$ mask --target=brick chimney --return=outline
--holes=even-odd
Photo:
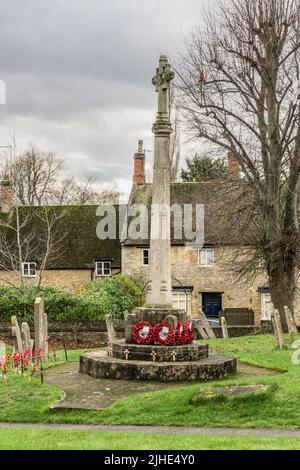
[[[9,213],[13,203],[12,196],[11,186],[9,177],[6,174],[1,181],[0,188],[0,204],[1,212],[6,214]]]
[[[140,185],[144,185],[145,183],[145,153],[143,149],[143,141],[139,139],[138,144],[138,150],[136,154],[135,152],[134,159],[134,168],[133,183],[139,186]]]
[[[230,176],[237,177],[239,178],[240,176],[240,166],[238,161],[235,155],[231,152],[229,152],[228,155],[228,171]]]

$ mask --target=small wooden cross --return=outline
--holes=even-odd
[[[107,354],[108,356],[112,356],[113,354],[112,346],[110,345],[108,345],[107,350]]]
[[[127,361],[130,353],[130,352],[127,348],[124,352],[125,358]]]
[[[151,354],[153,362],[156,362],[156,357],[157,353],[153,350],[152,350]]]
[[[175,350],[173,350],[171,354],[173,362],[177,361],[176,360],[176,358],[177,354]]]

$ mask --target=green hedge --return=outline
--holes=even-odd
[[[81,295],[75,295],[50,287],[18,286],[10,287],[0,286],[0,321],[10,321],[11,315],[16,315],[20,321],[33,322],[33,307],[35,298],[39,296],[43,298],[45,302],[45,306],[49,321],[95,321],[104,319],[105,314],[112,314],[114,319],[122,319],[125,310],[131,311],[136,306],[140,305],[142,300],[142,295],[140,289],[128,278],[121,275],[87,284]]]

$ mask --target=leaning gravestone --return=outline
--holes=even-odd
[[[227,322],[225,317],[223,316],[221,316],[221,322],[223,338],[226,339],[230,338],[229,337]]]
[[[34,319],[35,341],[35,349],[37,354],[39,349],[41,350],[43,362],[48,359],[48,331],[47,316],[44,310],[44,303],[43,299],[39,297],[40,298],[36,298],[34,306]]]
[[[21,333],[17,319],[16,315],[11,317],[12,333],[14,345],[14,350],[19,352],[23,354],[24,352],[22,338]]]
[[[282,328],[280,316],[279,311],[275,309],[273,313],[272,322],[276,338],[277,346],[279,349],[283,349],[284,347],[284,341]]]
[[[194,321],[194,324],[200,335],[202,339],[206,340],[210,338],[209,337],[202,325],[201,320],[198,319]]]
[[[202,310],[200,308],[199,311],[199,317],[206,332],[210,340],[211,339],[215,339],[216,337],[212,328],[206,316]]]
[[[289,308],[285,306],[284,309],[287,323],[288,327],[289,336],[290,336],[292,342],[293,342],[295,338],[293,337],[298,333],[297,329],[293,316]]]

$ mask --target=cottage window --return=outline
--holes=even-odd
[[[99,277],[106,277],[111,276],[111,262],[109,261],[99,261],[95,263],[96,276]]]
[[[32,278],[36,277],[37,274],[36,269],[36,263],[34,262],[26,262],[22,263],[22,275],[23,277]]]
[[[150,250],[148,249],[143,249],[142,252],[142,266],[149,266],[150,252]]]
[[[270,293],[262,293],[261,296],[261,319],[264,321],[271,321],[272,315],[274,311],[274,306],[271,300],[271,298]]]
[[[214,266],[214,250],[212,249],[201,249],[203,250],[199,250],[199,256],[198,260],[199,266],[203,266],[210,267]]]
[[[173,290],[172,293],[172,305],[174,309],[184,310],[188,315],[189,314],[191,313],[191,294],[181,290]]]

